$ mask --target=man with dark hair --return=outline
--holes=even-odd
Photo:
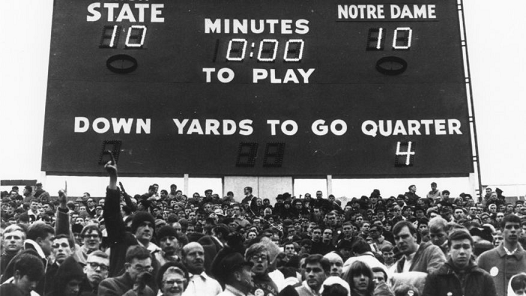
[[[142,246],[134,245],[129,248],[125,255],[126,261],[124,266],[125,272],[122,276],[108,278],[100,282],[98,289],[98,295],[111,296],[120,296],[126,294],[131,296],[134,291],[137,295],[152,296],[156,295],[150,286],[146,283],[151,280],[152,276],[151,272],[153,271],[151,255],[149,251]]]
[[[13,296],[23,296],[30,295],[31,291],[35,289],[39,280],[44,276],[44,266],[42,262],[38,257],[28,253],[24,253],[14,259],[14,274],[12,279],[0,285],[0,295]]]
[[[417,190],[416,185],[410,185],[408,188],[408,192],[405,193],[404,197],[407,204],[407,205],[411,206],[415,206],[420,198],[416,193]]]
[[[234,252],[226,255],[220,260],[219,266],[223,272],[219,279],[225,286],[225,290],[221,293],[217,295],[221,296],[233,296],[248,295],[254,286],[251,268],[252,270],[253,263],[244,260],[243,256],[239,253]]]
[[[52,251],[52,245],[54,238],[55,230],[49,225],[42,223],[34,223],[28,230],[27,234],[27,238],[24,243],[24,247],[26,250],[29,249],[36,251],[43,261],[47,261],[47,257],[48,258]]]
[[[519,217],[513,214],[504,217],[501,223],[502,234],[505,240],[498,247],[483,253],[479,256],[478,261],[479,267],[489,272],[492,277],[496,287],[498,296],[505,296],[508,283],[512,276],[526,270],[526,252],[518,242],[519,236],[522,230],[521,227],[521,221]]]
[[[81,284],[80,289],[79,295],[88,295],[92,296],[98,294],[98,288],[100,283],[108,277],[109,263],[109,255],[101,251],[94,251],[88,255],[86,266],[82,269],[86,276]]]
[[[151,242],[154,232],[155,221],[152,215],[145,211],[140,211],[136,213],[132,220],[131,229],[131,233],[127,231],[122,217],[120,201],[121,197],[117,182],[118,174],[117,165],[113,159],[104,166],[110,177],[109,186],[107,186],[103,217],[105,221],[108,239],[110,243],[110,266],[109,277],[118,276],[125,266],[125,255],[130,246],[139,245],[145,247],[151,254],[161,249]],[[152,265],[158,267],[158,263],[155,259]],[[155,187],[150,186],[152,195],[153,195]],[[151,283],[155,286],[155,281]]]
[[[319,295],[320,288],[325,280],[329,275],[331,266],[330,261],[326,258],[319,254],[314,254],[308,256],[305,261],[305,280],[300,287],[297,287],[296,290],[299,296],[310,296]]]
[[[155,258],[159,262],[160,266],[164,265],[167,262],[179,262],[181,254],[181,248],[188,242],[185,236],[180,232],[170,226],[164,226],[159,229],[157,235],[157,239],[161,249],[161,251],[154,254]]]
[[[395,237],[395,241],[399,251],[404,256],[396,262],[395,273],[401,273],[411,271],[417,271],[427,273],[431,273],[439,268],[446,260],[444,253],[436,246],[429,242],[418,244],[417,239],[416,228],[413,223],[406,221],[399,221],[393,228],[393,233]]]
[[[246,212],[250,217],[259,215],[259,213],[257,203],[257,197],[252,194],[252,187],[246,187],[244,188],[244,192],[245,196],[242,201],[241,203],[243,206]]]
[[[449,250],[449,260],[444,264],[434,273],[430,274],[427,278],[423,293],[424,296],[455,295],[478,296],[493,296],[497,294],[493,281],[488,273],[476,265],[473,258],[473,239],[467,230],[459,229],[454,231],[450,234],[448,242]]]
[[[24,202],[30,202],[33,197],[32,191],[33,193],[33,188],[30,186],[25,186],[24,189],[23,194],[24,198]]]

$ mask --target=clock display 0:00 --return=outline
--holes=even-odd
[[[276,39],[262,39],[259,44],[258,53],[256,58],[260,62],[274,62],[276,59],[279,45],[279,41]],[[248,42],[245,38],[234,38],[229,41],[228,48],[226,55],[226,59],[229,61],[241,62],[245,59],[247,50]],[[302,39],[289,39],[286,43],[283,58],[284,62],[300,62],[303,56],[304,42]],[[249,57],[252,58],[254,53],[250,51]],[[254,48],[254,42],[250,47]]]

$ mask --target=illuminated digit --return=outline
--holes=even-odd
[[[263,39],[260,43],[258,57],[258,61],[265,62],[274,62],[276,56],[278,44],[278,40],[274,39]]]
[[[120,34],[120,30],[121,26],[115,25],[113,26],[104,26],[103,28],[101,40],[99,47],[102,48],[115,48],[116,46],[116,40],[118,40]]]
[[[303,52],[304,45],[304,41],[301,39],[291,39],[287,41],[285,51],[284,57],[284,61],[289,62],[297,62],[301,61]]]
[[[267,143],[265,151],[264,161],[263,166],[266,167],[281,167],[283,163],[284,154],[285,150],[285,143]]]
[[[366,50],[371,51],[379,51],[384,49],[384,45],[385,41],[384,36],[384,29],[382,28],[370,28],[368,34],[367,42],[367,46]]]
[[[130,47],[137,48],[141,48],[144,44],[145,37],[146,35],[147,27],[143,25],[132,25],[128,30],[127,39],[126,37],[125,45],[128,49]],[[133,39],[134,43],[131,42]]]
[[[394,31],[393,44],[393,49],[396,50],[406,50],[410,48],[411,47],[412,33],[412,29],[408,27],[399,27]],[[399,36],[399,32],[400,34],[402,36]]]
[[[229,61],[243,61],[245,55],[247,43],[247,39],[231,39],[228,46],[227,54],[226,59]]]
[[[395,166],[411,166],[413,165],[413,161],[412,161],[410,156],[415,155],[415,151],[411,150],[415,148],[413,144],[410,140],[409,142],[397,142],[396,154],[395,159]],[[401,146],[405,146],[403,147],[407,149],[405,151],[401,151]],[[401,161],[403,156],[405,156],[405,161]]]
[[[258,147],[258,143],[254,142],[249,143],[245,142],[241,142],[239,146],[238,154],[236,164],[237,167],[254,167],[256,159]]]

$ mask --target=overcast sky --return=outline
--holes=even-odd
[[[523,32],[526,21],[523,14],[526,9],[526,0],[514,0],[492,1],[486,0],[465,0],[464,5],[473,89],[481,168],[482,183],[503,188],[510,195],[524,195],[526,191],[525,120],[526,106],[524,93],[526,61]],[[2,116],[0,127],[0,140],[2,144],[0,156],[0,179],[42,179],[40,168],[48,64],[52,9],[52,0],[1,0],[0,21],[2,30],[0,64],[0,97]],[[393,188],[393,184],[397,184],[394,190],[398,192],[407,190],[408,182],[415,183],[423,191],[429,190],[429,179],[421,180],[385,181],[352,181],[352,187],[359,188],[360,194],[369,194],[373,188]],[[325,186],[325,181],[296,182],[297,195]],[[439,189],[460,188],[467,185],[467,180],[445,179],[439,182]],[[221,182],[217,180],[207,180],[203,183],[194,183],[188,191],[199,191],[205,184],[217,191],[221,191]],[[62,187],[66,178],[48,178],[47,188],[52,192]],[[340,195],[349,184],[338,181],[334,190]],[[79,180],[74,190],[81,193],[83,184],[92,184],[84,180]],[[173,181],[166,179],[166,187]],[[140,188],[137,193],[147,190]],[[134,181],[139,186],[145,185]]]

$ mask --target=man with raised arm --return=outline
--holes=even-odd
[[[108,277],[114,277],[123,274],[126,261],[126,253],[130,246],[139,245],[145,247],[152,254],[161,250],[160,248],[151,242],[154,232],[154,218],[150,213],[142,211],[136,213],[132,221],[131,232],[126,231],[125,225],[122,217],[120,205],[120,192],[117,186],[118,169],[112,154],[112,160],[104,166],[110,177],[109,185],[107,188],[103,215],[105,222],[108,235],[108,240],[110,247],[110,267]],[[155,291],[157,291],[157,287],[154,280],[150,279],[147,284]],[[159,263],[154,258],[152,265],[156,272],[159,267]]]

